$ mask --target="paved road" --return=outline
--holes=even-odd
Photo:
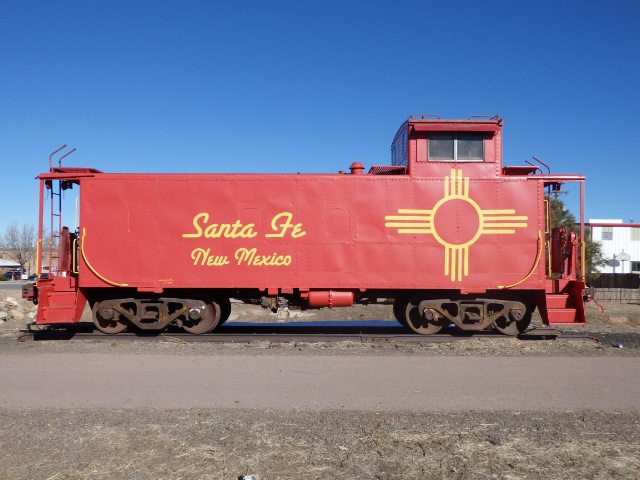
[[[34,282],[22,281],[0,281],[0,290],[12,290],[21,291],[23,285],[27,284],[28,283],[32,283]]]
[[[73,354],[0,354],[0,407],[21,409],[54,407],[73,408],[217,408],[400,410],[511,410],[640,409],[640,357],[565,357],[504,357],[332,356],[289,355],[285,356],[212,356]]]

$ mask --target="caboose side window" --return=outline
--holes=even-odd
[[[484,140],[482,134],[457,134],[457,159],[461,161],[484,161]]]
[[[430,161],[457,162],[465,162],[484,161],[484,137],[482,133],[433,132],[428,135],[428,157]]]
[[[455,138],[454,134],[448,133],[431,133],[428,138],[429,144],[428,154],[430,159],[438,161],[455,161]]]

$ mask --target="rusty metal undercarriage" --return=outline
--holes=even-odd
[[[126,330],[130,324],[142,330],[162,330],[172,324],[190,333],[197,334],[209,333],[226,320],[230,313],[230,303],[228,299],[205,300],[176,298],[141,299],[132,297],[120,299],[109,299],[95,302],[92,307],[92,311],[94,322],[97,328],[105,333],[120,333]]]
[[[514,299],[478,298],[422,298],[418,296],[411,298],[396,298],[393,309],[396,319],[415,333],[426,335],[434,334],[452,324],[462,331],[480,331],[494,329],[506,335],[518,335],[525,331],[530,323],[534,306]],[[130,325],[141,330],[161,331],[170,325],[180,328],[189,333],[202,334],[211,332],[224,323],[229,317],[231,310],[230,300],[226,297],[211,299],[202,298],[190,299],[173,297],[145,298],[127,297],[129,298],[104,299],[92,302],[92,314],[95,325],[101,332],[113,334],[124,332]]]
[[[494,328],[506,335],[517,335],[525,331],[531,320],[533,308],[520,301],[504,299],[478,298],[460,299],[441,298],[431,299],[422,299],[418,297],[410,299],[397,299],[394,305],[394,313],[398,321],[415,332],[421,334],[432,334],[437,333],[443,328],[453,323],[461,330],[470,331],[479,331]]]

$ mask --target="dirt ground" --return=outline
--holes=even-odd
[[[52,410],[34,412],[2,411],[2,446],[0,479],[233,479],[252,473],[258,479],[540,479],[637,479],[640,468],[640,422],[637,413],[568,412],[562,413],[517,412],[434,414],[337,412],[223,411],[210,410],[160,411],[113,410],[108,411]]]
[[[25,410],[18,405],[0,407],[0,480],[29,479],[234,479],[247,474],[256,480],[279,479],[441,479],[521,479],[640,479],[640,408],[633,411],[576,411],[568,404],[565,412],[537,411],[472,411],[442,413],[335,411],[313,412],[300,408],[292,411],[199,409],[171,410],[71,410],[52,401],[51,409]],[[29,321],[30,308],[18,300],[25,313],[20,321],[12,317],[0,324],[0,363],[5,352],[33,355],[59,352],[162,353],[180,358],[193,354],[233,355],[239,352],[260,355],[403,355],[427,362],[430,355],[489,355],[503,357],[544,355],[562,357],[567,356],[640,355],[640,304],[606,304],[604,313],[594,304],[587,305],[588,327],[564,328],[566,332],[585,333],[599,340],[532,340],[474,338],[422,345],[364,344],[357,343],[249,344],[185,343],[179,340],[115,342],[71,341],[19,343],[17,339]],[[390,306],[371,305],[331,311],[291,312],[292,321],[338,320],[393,320]],[[230,322],[280,322],[284,319],[253,306],[235,305]],[[1,291],[0,299],[17,293]]]

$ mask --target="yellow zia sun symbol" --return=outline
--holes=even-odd
[[[461,169],[451,169],[451,175],[444,178],[444,195],[431,210],[415,209],[397,209],[397,215],[385,215],[385,227],[397,229],[398,234],[430,234],[445,248],[444,275],[450,276],[451,281],[460,281],[469,274],[469,248],[484,234],[516,234],[516,228],[527,227],[528,216],[516,215],[515,209],[490,209],[484,210],[469,195],[469,177],[463,177]]]

